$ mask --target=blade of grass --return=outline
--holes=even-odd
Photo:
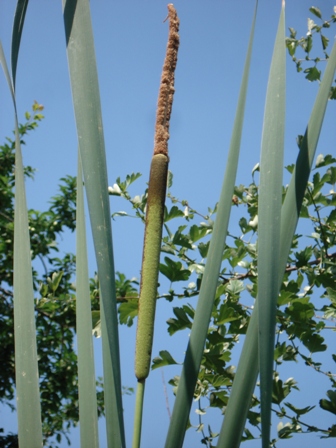
[[[284,1],[282,5],[269,76],[264,116],[260,170],[260,180],[258,210],[258,263],[259,341],[260,388],[261,410],[262,442],[263,448],[269,448],[271,421],[271,408],[273,384],[273,372],[276,314],[278,290],[281,212],[282,200],[282,172],[284,148],[285,116],[285,103],[286,87],[285,83],[286,59],[284,6]]]
[[[81,447],[97,448],[99,446],[98,437],[98,426],[97,405],[96,386],[94,362],[92,334],[92,321],[88,266],[87,247],[84,208],[84,197],[82,177],[82,168],[80,154],[78,153],[77,191],[76,230],[76,323],[78,355],[78,382],[80,431]]]
[[[84,178],[96,256],[101,293],[101,300],[103,311],[102,315],[105,320],[107,340],[103,347],[103,351],[107,350],[103,357],[104,365],[105,394],[107,391],[105,369],[107,360],[110,359],[112,373],[111,382],[112,397],[108,397],[105,404],[106,410],[108,433],[108,446],[125,447],[121,383],[118,326],[116,303],[114,267],[111,222],[108,192],[108,182],[99,90],[94,48],[90,9],[88,0],[63,0],[63,9],[69,69],[78,138],[83,168]]]
[[[319,136],[322,126],[331,87],[336,67],[336,44],[334,44],[332,52],[329,58],[323,79],[321,83],[303,140],[300,146],[300,150],[282,208],[281,219],[280,253],[279,262],[278,292],[280,289],[299,215],[304,195],[315,154]],[[257,299],[249,324],[230,396],[219,438],[216,448],[234,448],[239,446],[252,396],[255,386],[259,370],[258,355],[258,301]],[[236,431],[230,431],[230,425],[235,425]]]
[[[14,328],[15,350],[16,394],[18,421],[18,436],[21,448],[43,447],[39,382],[36,336],[34,297],[28,215],[25,192],[24,175],[15,97],[13,85],[10,77],[1,43],[0,44],[0,59],[11,94],[14,106],[15,130],[15,190],[14,227],[14,265],[13,269],[14,299]]]
[[[228,157],[226,169],[215,222],[199,296],[195,316],[178,388],[165,446],[165,448],[177,448],[182,446],[187,425],[195,387],[202,357],[215,296],[225,243],[232,203],[242,131],[250,63],[257,8],[257,1],[256,4],[243,76]]]

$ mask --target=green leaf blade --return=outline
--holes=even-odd
[[[105,402],[107,425],[106,423],[108,446],[125,446],[120,365],[118,326],[116,303],[115,281],[111,224],[106,161],[98,80],[89,1],[83,0],[74,2],[70,0],[63,0],[63,10],[69,69],[78,138],[81,157],[92,231],[93,235],[101,293],[101,311],[103,350]]]

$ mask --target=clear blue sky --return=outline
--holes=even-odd
[[[187,199],[192,207],[205,214],[218,200],[226,159],[254,7],[252,0],[223,1],[177,0],[174,4],[180,18],[180,46],[176,77],[176,90],[171,121],[170,156],[170,169],[174,174],[173,193],[181,199]],[[143,193],[148,177],[150,160],[152,155],[155,114],[158,90],[167,40],[168,23],[162,23],[167,14],[166,2],[150,0],[136,1],[117,1],[97,0],[91,2],[101,96],[110,185],[132,172],[142,172],[143,176],[130,191],[135,195]],[[29,4],[19,58],[17,77],[17,99],[19,115],[22,121],[24,112],[30,108],[34,100],[43,104],[45,117],[38,130],[29,136],[24,153],[24,162],[38,169],[34,181],[27,184],[27,199],[29,208],[43,209],[51,196],[56,193],[59,179],[66,174],[76,175],[77,143],[66,56],[61,1],[32,0]],[[280,1],[260,0],[244,132],[237,184],[250,182],[252,168],[259,160],[264,103],[269,67],[280,10]],[[304,132],[318,86],[305,81],[288,57],[287,82],[286,164],[293,163],[297,155],[296,136]],[[143,448],[162,447],[168,422],[161,372],[156,369],[147,380],[143,435]],[[136,220],[123,218],[113,223],[116,269],[130,277],[139,277],[143,228]],[[153,353],[155,357],[161,349],[169,349],[178,361],[182,361],[189,333],[170,338],[165,331],[165,322],[172,314],[170,304],[160,301],[157,312],[157,329]],[[135,328],[120,328],[123,384],[132,387],[136,385],[133,370]],[[307,32],[308,9],[312,4],[311,0],[287,1],[286,24],[297,29],[299,37]],[[4,77],[0,77],[0,138],[10,135],[13,127],[13,110]],[[11,31],[15,2],[0,0],[0,37],[9,62]],[[318,152],[329,153],[333,151],[336,134],[334,121],[336,103],[332,102],[329,106]],[[313,447],[317,446],[332,447],[332,441],[322,441],[312,434],[279,443],[278,448],[292,446],[295,439],[298,446]],[[134,396],[125,396],[124,405],[128,446],[132,435]],[[200,436],[192,429],[187,432],[185,447],[200,446]],[[330,0],[314,2],[329,17],[335,4]],[[63,251],[74,251],[75,240],[69,236],[61,242]],[[14,420],[7,409],[0,409],[1,421],[7,420],[15,432]],[[125,205],[117,198],[111,198],[111,211],[123,210]],[[165,368],[165,381],[179,373],[179,369]],[[216,416],[211,421],[212,430],[219,431],[220,419]],[[102,372],[97,341],[97,374]],[[79,446],[78,431],[73,431],[73,446]],[[101,424],[101,447],[105,447],[105,432]],[[301,394],[314,394],[310,383]],[[246,448],[259,446],[259,442],[247,442]],[[333,423],[332,414],[323,413],[323,417]],[[191,421],[197,425],[197,417],[192,410]],[[171,410],[173,405],[173,398],[168,386]],[[95,264],[93,260],[89,267],[93,275]]]

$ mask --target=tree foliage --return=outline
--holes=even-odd
[[[319,432],[325,437],[335,437],[335,427],[318,428],[306,422],[303,416],[318,406],[324,410],[335,413],[334,391],[336,386],[335,374],[331,373],[331,367],[336,359],[336,354],[329,350],[322,363],[314,357],[317,353],[328,350],[324,335],[335,328],[336,308],[336,191],[336,159],[329,155],[317,157],[313,178],[306,192],[301,216],[306,222],[303,227],[307,233],[295,235],[278,302],[276,344],[274,358],[274,386],[273,395],[274,411],[280,419],[286,422],[278,431],[279,438],[290,438],[294,432]],[[238,343],[245,335],[257,293],[258,262],[257,257],[258,217],[258,185],[253,171],[250,185],[237,185],[232,201],[239,225],[229,230],[230,238],[223,254],[223,265],[218,281],[217,292],[200,373],[194,398],[206,403],[199,415],[205,414],[208,407],[216,407],[224,411],[229,397],[235,369],[231,362],[232,354],[239,349]],[[187,201],[175,198],[170,187],[168,194],[172,204],[165,209],[165,233],[162,246],[163,259],[159,269],[170,285],[168,291],[159,291],[159,299],[174,301],[173,314],[167,320],[167,331],[171,336],[179,331],[192,328],[196,300],[198,296],[216,209],[216,205],[203,215],[190,206]],[[322,397],[319,403],[311,403],[303,409],[288,401],[292,390],[300,388],[295,378],[282,379],[278,371],[281,365],[289,362],[300,362],[329,379],[328,400]],[[129,180],[138,177],[131,173],[123,183],[119,178],[113,189],[113,194],[118,194],[128,201],[138,218],[143,220],[146,203],[146,193],[132,198],[128,190]],[[119,306],[120,323],[131,325],[137,311],[137,298],[134,285],[124,278],[125,299]],[[163,349],[153,360],[152,369],[178,363],[172,354]],[[250,425],[260,428],[259,399],[255,395],[248,418]],[[203,431],[203,443],[212,447],[213,434],[204,435],[201,418],[197,429]],[[168,382],[174,387],[178,386],[178,376]],[[245,439],[253,438],[252,433],[247,429]],[[127,212],[118,212],[118,216],[128,216]],[[283,197],[287,193],[284,186]]]

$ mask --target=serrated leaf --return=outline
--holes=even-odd
[[[321,408],[336,415],[336,391],[330,390],[327,391],[327,396],[328,396],[330,400],[325,399],[321,399],[319,402]]]
[[[239,294],[241,292],[245,290],[245,288],[244,284],[241,280],[237,280],[233,279],[228,284],[226,288],[227,292],[233,295]]]
[[[313,43],[313,41],[311,35],[308,35],[301,44],[301,45],[303,49],[308,55],[310,51],[311,51]],[[310,23],[309,21],[309,26],[313,27],[314,23]]]
[[[332,425],[328,430],[328,435],[326,436],[321,436],[321,439],[331,438],[332,437],[336,437],[336,425]]]
[[[316,162],[316,168],[318,168],[329,165],[336,162],[336,159],[329,154],[325,156],[324,156],[321,154],[317,157]]]
[[[140,177],[143,175],[139,172],[137,173],[132,173],[131,175],[127,175],[126,178],[127,187],[128,186],[132,184],[132,183]]]
[[[201,242],[198,245],[198,249],[202,258],[206,258],[208,253],[209,247],[210,242],[205,243]]]
[[[329,99],[335,100],[336,98],[336,87],[334,87],[332,86],[330,90]]]
[[[172,219],[185,216],[184,215],[184,212],[174,205],[169,211],[169,213],[167,208],[165,208],[164,222],[166,222]]]
[[[191,226],[189,233],[190,238],[192,242],[195,242],[204,237],[207,233],[207,229],[203,227],[200,227],[196,225],[192,225],[194,226]]]
[[[232,307],[228,307],[227,304],[223,304],[220,308],[219,311],[219,315],[217,321],[217,325],[221,325],[225,323],[233,321],[241,318],[241,317],[238,313],[238,316],[236,312]]]
[[[327,46],[328,48],[329,39],[325,36],[321,34],[321,38],[323,50],[326,50]]]
[[[138,299],[130,299],[125,302],[121,303],[118,308],[119,318],[119,320],[121,324],[125,324],[129,327],[133,325],[133,321],[134,319],[138,314]]]
[[[336,305],[336,292],[333,288],[329,287],[326,288],[327,295],[332,302]]]
[[[183,269],[182,264],[182,263],[178,261],[176,262],[169,258],[170,257],[166,257],[164,258],[165,264],[160,264],[160,272],[168,278],[171,282],[187,280],[190,277],[191,273],[188,269]]]
[[[159,357],[155,357],[152,362],[152,366],[151,369],[154,370],[154,369],[168,365],[174,365],[178,364],[168,351],[164,350],[163,350],[159,352]]]
[[[173,311],[176,317],[177,318],[171,318],[167,320],[168,328],[168,332],[171,336],[172,335],[176,332],[187,328],[191,328],[192,324],[191,320],[189,319],[189,315],[192,319],[194,316],[194,311],[190,306],[184,305],[182,308],[178,307],[173,308]]]
[[[284,402],[285,406],[289,407],[297,416],[303,415],[309,412],[317,406],[308,406],[304,408],[296,408],[295,406],[288,402]]]
[[[308,263],[314,252],[314,251],[313,247],[309,246],[303,250],[299,252],[295,252],[295,256],[297,261],[296,264],[297,268],[307,266]]]
[[[322,71],[318,70],[316,66],[312,67],[311,67],[304,70],[304,73],[306,73],[306,79],[307,79],[311,82],[315,81],[320,80],[321,72]]]
[[[327,182],[328,184],[335,185],[336,183],[336,167],[330,167],[329,169],[328,167],[327,173],[329,177],[329,178]]]
[[[192,245],[189,239],[186,235],[182,233],[179,230],[174,234],[172,242],[175,245],[183,247],[189,249],[193,249]]]
[[[319,154],[316,159],[315,167],[317,168],[319,167],[324,166],[324,162],[325,160],[323,154]]]
[[[317,334],[306,333],[301,336],[301,339],[303,343],[308,349],[311,353],[320,352],[320,351],[324,351],[327,349],[327,345],[323,344],[324,340],[324,338]]]

